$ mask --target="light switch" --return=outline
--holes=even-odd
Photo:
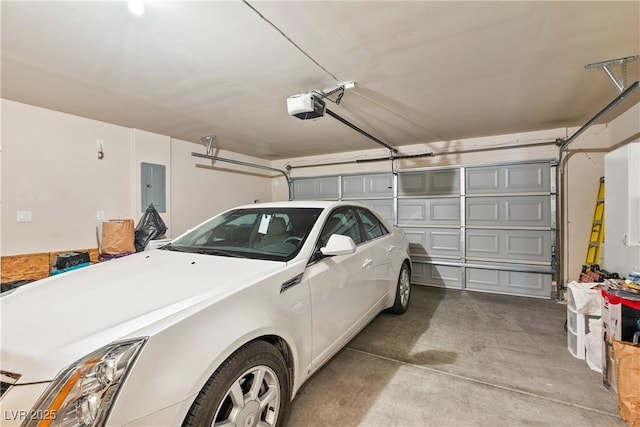
[[[17,211],[17,222],[31,222],[32,220],[32,212],[28,210],[24,210],[26,211]]]

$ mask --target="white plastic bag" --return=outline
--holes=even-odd
[[[597,316],[601,316],[601,295],[600,291],[596,289],[591,289],[602,284],[598,283],[580,283],[573,281],[567,285],[569,290],[570,296],[568,297],[573,299],[577,313]]]
[[[603,342],[602,321],[601,317],[596,319],[589,319],[589,332],[585,337],[585,345],[586,349],[585,358],[589,368],[599,373],[602,373],[603,365],[603,360],[602,356],[603,352]]]

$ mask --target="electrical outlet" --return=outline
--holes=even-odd
[[[103,221],[104,219],[104,211],[100,210],[96,212],[96,219],[99,221]]]
[[[31,222],[32,220],[32,212],[27,210],[25,211],[17,211],[17,215],[16,218],[17,222]]]

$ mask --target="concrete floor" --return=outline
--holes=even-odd
[[[616,395],[602,386],[601,375],[589,369],[585,361],[573,358],[567,350],[565,330],[566,306],[555,301],[435,288],[414,285],[410,309],[402,316],[382,313],[312,378],[303,387],[292,406],[289,426],[544,426],[625,426],[618,413]]]

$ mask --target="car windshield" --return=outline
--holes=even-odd
[[[322,210],[318,208],[261,208],[257,207],[230,211],[214,218],[195,228],[160,249],[173,251],[246,258],[282,261],[287,261],[296,256],[305,241]]]

